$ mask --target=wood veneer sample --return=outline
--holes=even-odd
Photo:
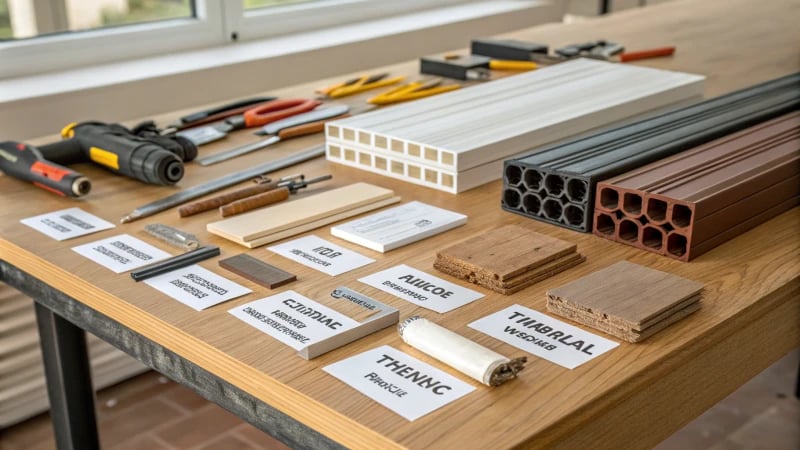
[[[625,261],[621,261],[606,268],[547,292],[548,297],[547,310],[632,342],[637,342],[698,309],[702,284],[680,277]]]
[[[348,210],[310,222],[300,225],[294,228],[285,230],[264,236],[242,244],[249,248],[254,248],[311,230],[342,220],[402,201],[400,196],[394,196]]]
[[[296,275],[290,273],[255,258],[246,254],[240,254],[233,257],[227,258],[219,261],[219,266],[258,284],[266,287],[272,289],[276,288],[296,280]]]
[[[576,252],[577,245],[538,233],[516,225],[507,225],[473,237],[438,252],[434,267],[443,272],[504,294],[510,294],[576,265],[586,259]]]
[[[300,225],[395,196],[394,191],[366,183],[355,183],[349,185],[307,197],[279,204],[208,224],[206,229],[210,232],[242,244],[255,239],[285,230],[294,228]]]

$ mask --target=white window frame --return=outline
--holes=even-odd
[[[383,18],[450,5],[474,2],[479,0],[330,0],[282,6],[244,10],[242,0],[195,0],[195,17],[109,27],[99,29],[48,35],[0,43],[0,79],[12,78],[171,53],[273,36],[299,33],[373,19]],[[35,0],[40,14],[52,20],[65,13],[62,0]]]

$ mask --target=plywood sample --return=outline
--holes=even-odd
[[[548,291],[547,311],[558,314],[631,342],[637,342],[698,309],[703,285],[687,279],[625,261],[621,261],[608,267],[560,287]]]
[[[394,196],[394,191],[366,183],[356,183],[311,196],[279,204],[208,224],[206,229],[210,232],[242,244],[255,239],[289,229],[368,204],[389,198]]]
[[[577,245],[538,233],[516,225],[507,225],[476,236],[437,252],[434,268],[448,274],[488,288],[504,294],[511,294],[576,265],[586,259],[576,251]]]

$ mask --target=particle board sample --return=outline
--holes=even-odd
[[[296,275],[289,273],[246,254],[241,254],[236,256],[224,259],[219,261],[219,266],[258,284],[266,287],[272,289],[279,287],[296,280]]]
[[[622,261],[548,292],[547,310],[631,342],[637,342],[698,309],[703,285],[687,279],[625,261]]]
[[[800,112],[794,112],[724,137],[599,183],[595,202],[594,233],[602,237],[674,258],[686,261],[798,204],[800,200]]]
[[[260,209],[233,217],[208,224],[206,229],[210,232],[242,244],[266,236],[297,227],[301,225],[386,199],[395,196],[392,190],[365,183],[355,183],[346,186],[303,198]]]
[[[515,292],[576,265],[586,259],[576,251],[577,245],[540,234],[516,225],[507,225],[476,236],[437,252],[434,268],[443,272],[507,295]]]

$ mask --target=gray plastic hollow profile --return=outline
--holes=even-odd
[[[594,219],[595,192],[598,181],[604,180],[800,108],[800,73],[769,81],[630,124],[605,129],[597,133],[533,151],[529,155],[504,161],[501,207],[508,211],[582,232],[591,232]],[[658,221],[666,223],[667,218],[657,211],[664,206],[656,203],[648,205],[645,198],[635,195],[624,195],[619,198],[607,198],[606,202],[617,202],[626,214],[637,217],[644,216],[648,208],[652,208]],[[667,246],[679,252],[680,243],[687,238],[679,231],[667,229]],[[604,225],[620,219],[607,214],[600,220]],[[647,228],[648,239],[655,239],[655,232]],[[678,209],[676,222],[686,222]],[[645,231],[637,225],[637,236]],[[613,192],[600,195],[614,196]]]

